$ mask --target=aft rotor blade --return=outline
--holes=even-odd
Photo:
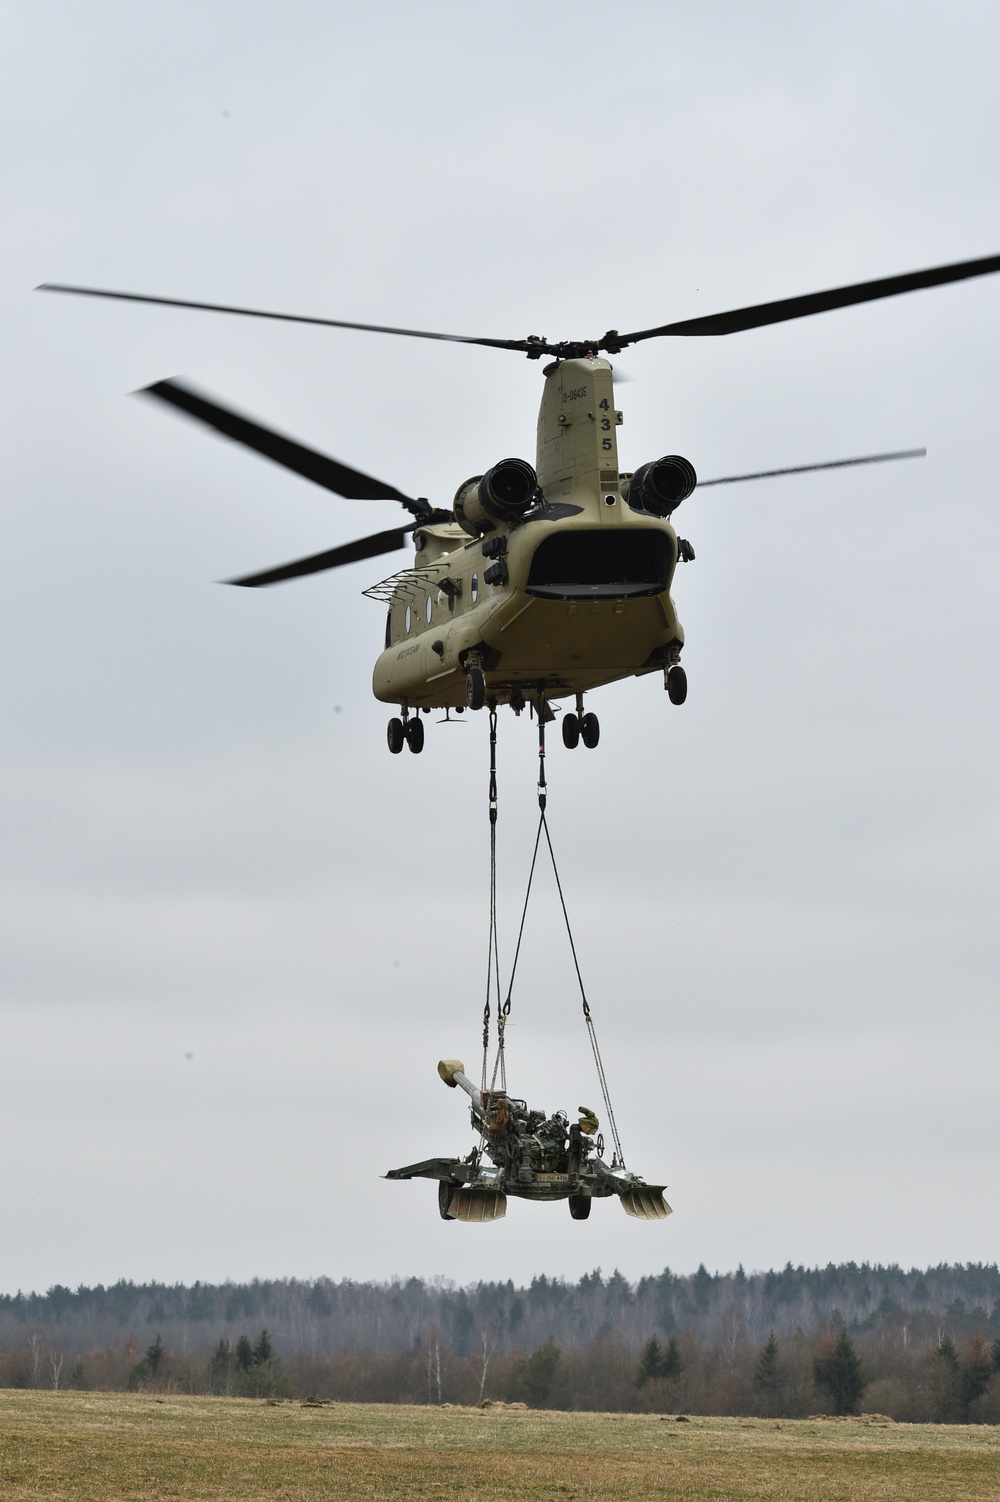
[[[46,283],[35,289],[40,290],[204,311],[208,311],[280,321],[373,332],[523,351],[530,347],[530,340],[508,340],[456,335],[438,332],[417,330],[256,309],[239,306],[178,299],[72,285]]]
[[[269,585],[323,571],[399,549],[405,546],[412,525],[367,536],[346,545],[250,575],[223,581],[236,586],[257,587]]]
[[[869,464],[926,456],[927,448],[920,448],[811,464],[698,481],[698,488],[736,483],[752,480]]]
[[[983,258],[901,275],[671,323],[659,327],[614,337],[617,347],[658,336],[710,336],[723,335],[811,315],[1000,271],[1000,254]]]
[[[136,393],[164,402],[286,468],[343,497],[354,499],[388,499],[397,501],[419,519],[427,516],[431,508],[426,501],[405,496],[394,487],[355,470],[342,463],[305,446],[230,409],[177,380],[162,380]]]

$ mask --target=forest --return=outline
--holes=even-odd
[[[270,1399],[467,1404],[501,1400],[562,1409],[804,1417],[814,1413],[879,1412],[898,1421],[1000,1422],[1000,1272],[996,1264],[943,1265],[925,1270],[852,1263],[822,1268],[786,1267],[780,1271],[676,1274],[669,1269],[633,1282],[598,1269],[575,1282],[539,1275],[527,1287],[483,1282],[465,1287],[414,1278],[383,1283],[277,1280],[187,1286],[131,1283],[0,1296],[0,1386],[221,1393]]]

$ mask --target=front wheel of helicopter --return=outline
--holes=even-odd
[[[598,745],[600,736],[600,727],[597,715],[592,712],[585,713],[580,722],[580,734],[585,746],[589,749],[594,749]]]
[[[486,702],[486,682],[485,677],[481,669],[474,667],[468,670],[466,678],[466,702],[469,710],[481,710]]]
[[[402,751],[405,739],[404,725],[401,719],[393,716],[389,721],[387,727],[387,742],[390,753],[397,755]]]
[[[418,754],[422,751],[424,743],[424,726],[418,715],[412,719],[408,719],[405,726],[405,738],[411,753]]]
[[[567,1197],[571,1216],[575,1220],[586,1220],[590,1214],[592,1201],[591,1196],[582,1194],[574,1194]]]
[[[581,730],[579,717],[574,713],[569,712],[564,715],[561,726],[563,743],[566,748],[571,750],[576,748],[579,742]]]
[[[685,670],[680,664],[674,663],[667,672],[666,685],[669,698],[672,704],[680,705],[685,702],[687,694],[687,679]]]

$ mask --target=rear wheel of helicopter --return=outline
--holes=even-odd
[[[416,716],[407,721],[405,728],[405,738],[411,753],[418,754],[422,751],[424,743],[424,727],[420,717]]]
[[[485,677],[481,669],[473,667],[469,670],[466,677],[466,702],[469,710],[479,710],[484,706],[486,698],[486,684]]]
[[[387,727],[387,741],[389,752],[395,755],[400,753],[403,748],[405,737],[403,722],[400,718],[394,717],[389,720]]]
[[[575,1220],[585,1220],[590,1216],[592,1200],[590,1195],[574,1194],[569,1196],[568,1201],[571,1217]]]
[[[598,745],[600,736],[600,727],[598,718],[594,712],[587,712],[580,721],[580,733],[585,746],[589,749],[594,749]]]
[[[579,742],[581,730],[580,721],[576,714],[570,712],[564,715],[562,722],[562,738],[566,749],[575,749]]]
[[[670,702],[676,705],[684,704],[687,694],[687,679],[685,669],[679,664],[675,663],[669,669],[667,674],[666,685]]]

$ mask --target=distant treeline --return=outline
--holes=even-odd
[[[471,1403],[494,1397],[562,1408],[796,1415],[861,1408],[901,1419],[1000,1422],[1000,1271],[995,1264],[944,1265],[924,1270],[851,1263],[823,1269],[787,1266],[779,1272],[677,1275],[669,1270],[631,1284],[617,1272],[605,1278],[599,1269],[574,1283],[539,1275],[528,1287],[483,1282],[463,1288],[415,1279],[385,1283],[281,1280],[186,1286],[120,1282],[112,1286],[0,1296],[0,1386],[146,1387],[264,1397],[314,1397],[364,1401]]]

